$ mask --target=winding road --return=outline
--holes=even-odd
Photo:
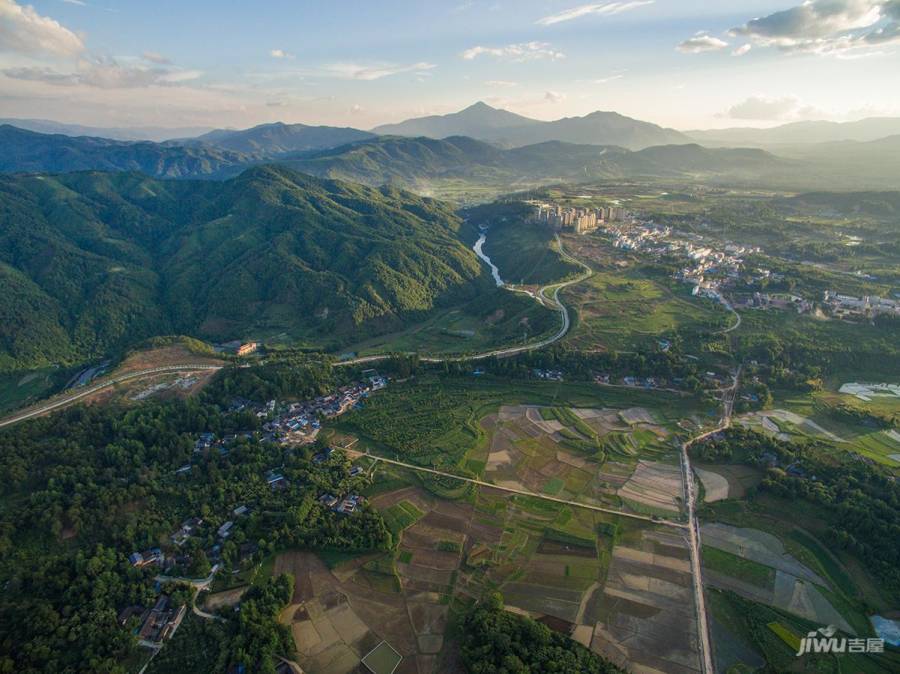
[[[733,406],[741,370],[740,366],[736,371],[732,386],[723,392],[723,418],[717,427],[684,442],[681,447],[681,458],[684,494],[688,518],[687,524],[559,498],[495,484],[375,455],[348,450],[351,455],[361,456],[413,470],[450,478],[509,493],[538,498],[567,505],[650,522],[662,526],[687,530],[688,534],[698,627],[702,674],[711,674],[715,672],[710,641],[702,578],[699,525],[696,515],[696,490],[688,450],[692,444],[730,426]],[[559,312],[561,319],[560,329],[552,336],[534,342],[467,355],[421,357],[420,361],[433,363],[471,361],[497,357],[506,357],[547,347],[563,338],[572,326],[569,311],[560,299],[560,292],[565,288],[590,278],[594,272],[588,265],[566,252],[558,235],[556,241],[562,258],[581,267],[583,273],[569,280],[544,286],[537,293],[505,285],[508,290],[527,294],[542,304],[549,304]],[[20,412],[0,421],[1,428],[65,407],[97,392],[124,382],[163,373],[223,369],[224,365],[186,363],[134,371],[98,383],[72,393],[64,394],[45,404]],[[383,361],[397,354],[379,354],[340,361],[334,365],[355,365]],[[207,587],[212,578],[212,573],[207,580],[165,579],[177,582],[186,582],[197,588]],[[727,303],[726,308],[736,316],[736,322],[719,333],[730,333],[741,325],[741,316]],[[217,617],[200,610],[195,603],[192,609],[196,614],[208,619]]]
[[[560,254],[563,259],[579,266],[584,270],[582,274],[569,280],[544,286],[536,294],[507,284],[503,286],[507,290],[528,295],[540,303],[550,302],[553,308],[559,312],[561,319],[560,329],[551,337],[521,345],[496,349],[478,353],[455,356],[430,356],[420,357],[421,362],[433,363],[475,361],[495,357],[506,357],[547,347],[563,338],[568,332],[571,326],[571,320],[568,309],[559,298],[560,291],[567,287],[581,282],[591,277],[594,272],[588,265],[566,252],[557,233],[556,240]],[[379,354],[338,361],[335,365],[354,365],[384,361],[398,354]]]

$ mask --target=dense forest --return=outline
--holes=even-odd
[[[614,674],[622,671],[574,641],[527,617],[504,611],[502,596],[497,592],[471,608],[461,621],[462,640],[461,649],[464,663],[471,674],[542,674],[546,673],[569,674]]]
[[[209,571],[209,556],[216,554],[227,573],[284,547],[331,548],[355,552],[390,548],[392,541],[380,515],[365,504],[350,516],[337,515],[316,500],[320,493],[348,494],[368,484],[366,475],[349,476],[350,461],[338,453],[313,468],[311,458],[317,447],[290,449],[264,441],[254,430],[260,422],[253,413],[229,411],[213,401],[224,396],[226,385],[241,393],[247,389],[225,380],[199,398],[147,403],[135,408],[77,407],[0,431],[0,585],[0,672],[118,672],[137,647],[134,638],[117,621],[117,613],[129,605],[153,605],[155,567],[136,568],[128,562],[129,554],[168,542],[187,518],[202,518],[203,525],[175,555],[176,565],[170,573],[197,577]],[[228,662],[256,671],[287,643],[273,617],[290,593],[279,580],[246,598],[252,610],[243,610],[230,629]],[[203,431],[225,440],[212,449],[197,451],[195,440]],[[235,520],[230,536],[224,541],[215,532],[227,520]],[[322,382],[311,374],[298,388],[313,390]],[[276,489],[266,483],[273,470],[285,478]],[[190,601],[186,592],[174,591],[171,598],[175,603]],[[232,513],[239,506],[247,506],[248,512],[237,519]],[[278,381],[277,377],[264,375],[260,381]]]
[[[458,236],[461,222],[448,205],[388,187],[377,189],[316,179],[281,167],[255,167],[226,182],[154,180],[134,173],[76,173],[54,176],[0,176],[0,370],[82,362],[155,335],[181,333],[218,341],[264,334],[282,334],[334,348],[354,339],[402,327],[427,315],[435,306],[467,301],[494,287],[484,267]]]

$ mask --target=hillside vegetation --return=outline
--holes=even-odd
[[[56,176],[0,177],[0,369],[82,361],[157,334],[188,334],[214,340],[284,334],[333,347],[373,334],[395,330],[427,315],[435,307],[473,298],[491,283],[481,263],[457,236],[461,222],[445,204],[387,187],[377,189],[312,178],[281,167],[256,167],[229,181],[161,181],[130,173],[78,173]]]
[[[204,145],[187,147],[143,141],[133,142],[86,136],[73,137],[68,135],[38,133],[7,125],[0,125],[0,172],[48,172],[52,173],[89,170],[116,171],[139,171],[151,176],[174,178],[210,175],[250,161],[250,157],[230,150]]]

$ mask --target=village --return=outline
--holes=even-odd
[[[259,549],[258,544],[239,538],[226,559],[224,545],[240,528],[240,521],[252,514],[251,504],[237,504],[227,515],[228,519],[218,518],[211,522],[199,516],[188,517],[168,538],[168,544],[130,553],[127,560],[136,569],[152,568],[157,571],[158,595],[153,607],[135,605],[123,608],[119,614],[120,625],[132,624],[140,645],[156,650],[175,633],[185,614],[185,606],[176,604],[163,589],[165,583],[194,583],[204,580],[191,577],[209,570],[209,581],[221,568],[230,567],[235,574],[252,561]],[[213,432],[201,432],[194,442],[194,454],[205,454],[214,451],[225,457],[238,439],[252,439],[296,447],[315,442],[323,418],[334,418],[356,407],[372,392],[387,387],[387,379],[369,369],[366,380],[344,386],[330,393],[306,401],[282,403],[272,400],[262,403],[240,398],[232,400],[229,412],[251,411],[264,420],[261,431],[244,431],[219,437]],[[366,499],[356,493],[341,494],[320,493],[315,500],[323,507],[341,516],[351,516]],[[273,467],[262,476],[268,488],[275,491],[291,486],[279,467]],[[326,447],[311,458],[312,465],[322,465],[331,459],[334,449]],[[189,463],[175,470],[176,478],[191,473],[193,466]],[[352,479],[365,472],[361,466],[351,466],[349,474]]]

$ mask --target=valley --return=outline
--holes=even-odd
[[[17,672],[407,674],[530,672],[672,674],[807,672],[886,674],[900,669],[900,549],[900,247],[896,119],[681,131],[608,111],[535,118],[480,102],[463,109],[372,126],[271,121],[244,128],[132,129],[9,118],[0,127],[0,648],[0,670]],[[328,65],[350,87],[408,75],[424,87],[434,67],[424,61],[405,66]],[[541,41],[498,47],[467,47],[458,60],[563,58]],[[141,77],[191,75],[153,57]],[[278,47],[268,54],[288,67],[300,55]],[[320,72],[294,72],[309,87],[325,84]],[[711,35],[697,35],[687,43],[715,44]],[[548,90],[540,106],[565,101]]]

